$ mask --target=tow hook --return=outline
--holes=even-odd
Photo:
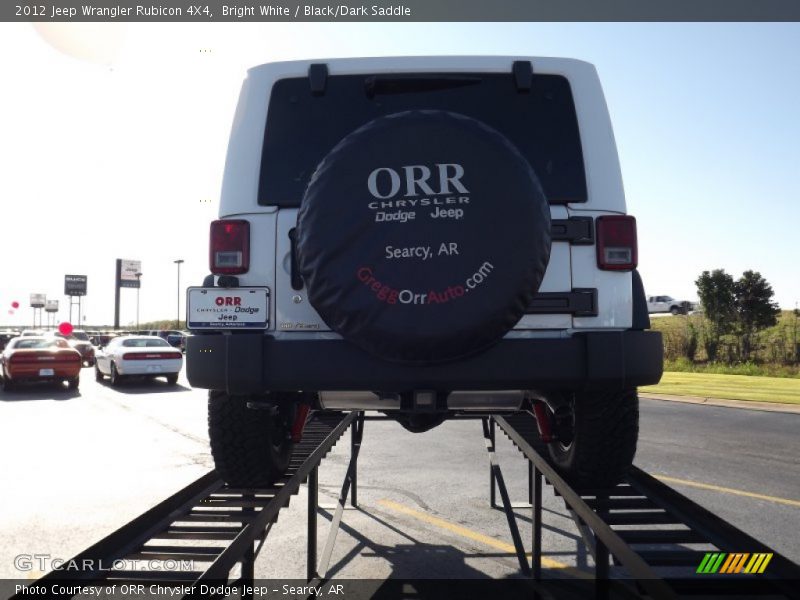
[[[308,415],[311,407],[307,404],[300,404],[297,408],[297,412],[291,431],[291,441],[296,444],[301,441],[304,428],[306,424]]]
[[[279,410],[277,405],[273,401],[269,401],[249,400],[246,405],[248,409],[255,410],[263,410],[268,411],[269,416],[274,416],[278,414]]]
[[[550,443],[555,441],[555,437],[552,432],[550,418],[545,403],[539,400],[533,400],[532,403],[540,438],[543,443]]]

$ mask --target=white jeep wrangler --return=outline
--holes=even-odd
[[[552,463],[578,485],[602,485],[618,480],[634,458],[638,433],[637,386],[657,383],[662,373],[661,335],[651,330],[642,284],[638,275],[635,218],[628,216],[611,123],[596,72],[591,64],[568,59],[488,57],[414,57],[285,62],[253,67],[244,81],[229,143],[218,221],[211,224],[210,271],[202,287],[188,289],[187,322],[196,335],[187,340],[187,374],[192,386],[208,388],[211,449],[219,472],[231,485],[267,485],[282,475],[307,407],[318,410],[359,409],[384,411],[412,432],[427,431],[458,411],[534,411]]]

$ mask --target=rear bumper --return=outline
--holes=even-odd
[[[176,364],[170,364],[165,362],[153,363],[149,361],[133,360],[122,360],[117,363],[117,367],[119,375],[139,375],[160,376],[174,374],[180,372],[182,366],[181,361],[170,361]]]
[[[19,366],[6,367],[6,373],[10,380],[17,382],[24,381],[41,381],[65,379],[70,379],[79,377],[81,370],[81,365],[78,363],[66,366],[47,364],[23,367]],[[40,375],[40,369],[53,369],[54,375]]]
[[[579,333],[567,338],[504,339],[486,351],[466,359],[434,366],[412,366],[390,363],[369,355],[347,341],[339,339],[280,340],[264,334],[212,334],[196,335],[187,339],[186,362],[188,381],[195,387],[228,391],[232,393],[255,393],[269,391],[373,391],[400,392],[423,389],[440,390],[563,390],[622,389],[658,383],[663,369],[663,346],[660,332],[631,330],[619,332],[595,332]]]

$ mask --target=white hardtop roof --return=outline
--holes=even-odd
[[[577,71],[589,69],[593,72],[595,66],[585,61],[567,58],[519,56],[467,56],[408,56],[386,57],[336,58],[325,58],[267,63],[248,69],[248,76],[260,77],[269,76],[277,78],[293,76],[305,76],[311,64],[326,64],[330,75],[360,74],[374,72],[395,73],[410,72],[435,72],[444,70],[454,72],[510,72],[515,61],[531,61],[534,73],[563,74],[573,74]]]

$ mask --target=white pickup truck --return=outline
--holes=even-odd
[[[647,301],[648,313],[670,313],[674,315],[681,314],[687,314],[696,308],[695,303],[685,300],[677,300],[669,296],[664,295],[662,296],[648,296]]]

